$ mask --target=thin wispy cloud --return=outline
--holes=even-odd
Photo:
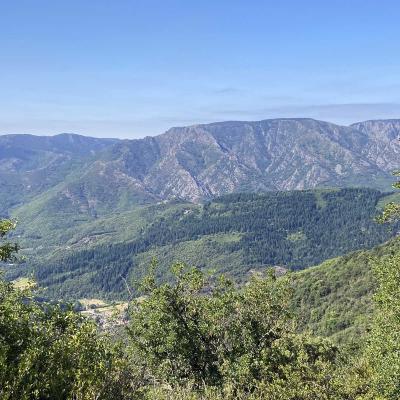
[[[230,95],[243,94],[244,92],[244,90],[239,88],[231,87],[226,87],[224,88],[216,89],[211,93],[218,95]]]

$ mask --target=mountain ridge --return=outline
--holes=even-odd
[[[11,217],[21,221],[16,234],[21,236],[25,253],[32,258],[29,263],[39,260],[38,271],[53,291],[68,278],[72,292],[82,277],[82,292],[90,289],[90,283],[96,283],[99,290],[106,293],[111,281],[131,271],[132,262],[145,265],[153,254],[164,261],[185,254],[190,261],[200,257],[212,258],[226,266],[235,266],[241,275],[245,266],[269,263],[290,263],[285,259],[267,257],[274,252],[269,241],[261,245],[272,229],[262,229],[262,233],[247,232],[245,237],[238,227],[219,232],[212,227],[227,224],[226,218],[237,218],[244,210],[244,203],[226,210],[227,215],[218,215],[221,204],[214,201],[217,213],[206,220],[200,216],[210,211],[204,206],[193,204],[240,193],[279,192],[283,203],[291,190],[342,187],[367,186],[390,191],[392,180],[391,171],[400,167],[400,121],[368,121],[347,127],[311,119],[289,119],[285,118],[250,122],[232,121],[173,128],[159,136],[133,140],[101,139],[63,133],[53,137],[15,136],[0,136],[0,217]],[[313,235],[300,229],[289,230],[273,237],[275,248],[285,249],[282,254],[294,253],[293,259],[308,250],[305,244]],[[371,203],[368,215],[360,225],[358,242],[350,249],[367,248],[379,242],[366,242],[376,205]],[[175,243],[187,226],[178,224],[194,215],[196,208],[199,214],[199,231]],[[330,191],[325,195],[319,192],[310,204],[312,208],[306,221],[324,213],[318,208],[326,206]],[[350,211],[361,199],[354,188],[350,200],[345,200]],[[345,203],[335,194],[335,213],[343,214]],[[126,258],[107,259],[109,252],[126,251]],[[297,266],[305,267],[323,259],[307,260],[303,255]],[[176,231],[170,232],[164,227],[166,220],[171,227],[176,221]],[[278,210],[279,203],[273,210],[279,214],[287,212],[291,205]],[[326,257],[342,254],[343,249],[337,244],[336,250]],[[354,224],[350,224],[349,238],[354,238]],[[78,259],[63,260],[72,251]],[[267,212],[262,211],[256,221],[261,223]],[[298,192],[289,196],[299,198],[307,194]],[[257,251],[252,248],[253,240],[260,246]],[[279,194],[272,194],[265,207]],[[161,240],[168,236],[172,240],[166,244]],[[295,217],[303,205],[292,212]],[[107,241],[111,246],[103,248]],[[52,271],[45,277],[49,267]]]
[[[194,202],[198,202],[233,192],[260,192],[274,190],[292,190],[327,187],[368,186],[389,191],[391,181],[390,172],[400,167],[400,144],[397,139],[400,135],[400,120],[371,120],[343,126],[308,118],[282,118],[257,121],[230,121],[171,128],[162,134],[138,139],[101,139],[72,134],[61,134],[54,136],[0,135],[0,184],[11,193],[8,200],[0,200],[0,214],[6,214],[12,209],[29,201],[36,196],[61,185],[57,194],[61,203],[71,202],[81,209],[80,199],[86,204],[92,204],[86,209],[92,212],[108,212],[116,207],[129,208],[131,204],[170,200],[176,198]]]
[[[309,117],[279,117],[275,118],[269,118],[258,120],[237,120],[233,119],[231,120],[217,121],[205,123],[196,123],[189,125],[179,125],[170,127],[166,131],[152,135],[147,135],[137,138],[105,137],[100,137],[70,132],[63,132],[46,135],[37,134],[22,132],[24,133],[0,133],[0,137],[32,136],[38,138],[53,138],[59,136],[73,136],[94,139],[109,141],[125,141],[140,140],[148,138],[153,138],[164,134],[173,129],[190,128],[195,128],[200,127],[220,124],[243,123],[257,123],[269,121],[312,121],[335,125],[341,127],[352,127],[369,123],[377,123],[381,122],[386,123],[400,123],[400,118],[376,119],[369,119],[352,123],[347,125],[343,125],[333,122],[318,119]]]

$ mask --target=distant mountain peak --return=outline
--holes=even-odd
[[[197,202],[227,193],[238,192],[301,189],[320,187],[366,186],[390,190],[391,171],[400,167],[400,120],[383,120],[367,121],[345,126],[308,118],[279,118],[256,121],[230,121],[171,128],[161,135],[141,139],[127,140],[93,138],[71,133],[64,133],[54,136],[10,135],[0,136],[0,181],[6,189],[13,182],[13,187],[18,187],[18,201],[12,196],[3,208],[22,201],[26,198],[50,189],[60,193],[57,201],[76,202],[82,201],[87,209],[126,207],[135,202],[149,202],[179,198]],[[70,198],[63,199],[63,193],[70,193]],[[61,189],[51,189],[61,184]]]

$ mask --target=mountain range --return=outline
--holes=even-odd
[[[160,261],[160,276],[167,277],[169,265],[176,261],[184,261],[208,269],[223,271],[243,279],[249,271],[271,265],[280,265],[286,268],[305,268],[353,250],[370,248],[396,235],[396,229],[391,231],[376,226],[373,219],[382,205],[394,197],[383,192],[391,192],[392,172],[400,167],[400,120],[365,121],[347,127],[310,119],[275,119],[256,122],[224,122],[170,129],[162,135],[133,140],[103,139],[67,134],[52,136],[0,135],[0,217],[12,217],[19,221],[16,234],[27,262],[25,268],[8,268],[10,280],[31,273],[51,297],[98,296],[124,298],[123,278],[140,277],[154,256]],[[370,189],[336,189],[356,186]]]
[[[7,215],[11,210],[35,199],[46,202],[47,207],[75,210],[80,213],[94,215],[129,209],[134,204],[143,204],[174,199],[198,202],[232,192],[254,192],[331,187],[366,186],[390,191],[391,172],[400,166],[400,120],[381,120],[361,122],[346,127],[311,119],[273,119],[254,122],[222,122],[171,129],[161,135],[134,140],[100,139],[68,134],[45,137],[26,135],[0,135],[0,185],[2,192],[0,203],[0,215]]]

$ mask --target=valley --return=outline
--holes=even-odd
[[[30,279],[36,279],[44,298],[74,301],[86,298],[100,298],[111,304],[116,301],[119,305],[137,292],[136,284],[147,272],[151,263],[157,261],[156,275],[159,282],[171,280],[170,266],[179,261],[211,274],[225,274],[241,285],[253,274],[272,266],[285,271],[305,270],[295,274],[297,300],[304,328],[342,340],[346,335],[352,338],[362,327],[373,286],[369,270],[354,251],[368,251],[397,235],[398,225],[389,227],[376,224],[374,220],[386,202],[398,200],[398,195],[391,192],[391,171],[398,167],[400,124],[397,120],[371,121],[346,127],[308,119],[281,119],[256,122],[227,122],[172,129],[162,135],[138,140],[98,139],[68,134],[51,137],[37,137],[26,135],[0,136],[0,179],[6,195],[0,198],[0,212],[19,221],[13,236],[20,244],[24,262],[7,267],[7,278],[21,284]],[[362,282],[362,294],[354,292],[348,285],[353,279]],[[344,311],[343,297],[350,295],[351,312]]]
[[[376,314],[374,295],[379,287],[376,267],[400,252],[398,238],[400,223],[379,224],[375,221],[386,205],[400,200],[400,195],[391,189],[392,173],[398,166],[398,140],[400,125],[399,121],[371,121],[344,128],[312,119],[262,121],[255,123],[221,123],[184,128],[173,128],[161,136],[139,140],[94,139],[68,134],[52,137],[0,136],[0,182],[5,195],[0,198],[1,216],[19,222],[9,238],[20,245],[19,257],[4,265],[5,278],[13,284],[2,287],[25,302],[25,293],[33,293],[37,307],[52,307],[62,313],[72,312],[73,317],[116,340],[131,341],[134,328],[143,338],[155,329],[156,341],[163,340],[159,330],[164,324],[149,325],[131,317],[150,306],[150,318],[171,318],[175,305],[174,296],[182,289],[182,297],[176,301],[201,302],[204,312],[222,296],[242,302],[243,311],[247,309],[246,296],[261,309],[276,301],[285,308],[275,314],[279,321],[290,317],[290,335],[305,339],[309,335],[336,348],[351,349],[350,354],[362,352]],[[150,278],[153,292],[143,295],[143,282]],[[233,282],[219,293],[220,276]],[[179,309],[177,327],[187,311]],[[151,303],[161,295],[161,303]]]
[[[358,249],[370,248],[383,242],[396,234],[396,226],[389,228],[375,223],[374,219],[387,196],[373,189],[320,189],[304,191],[272,192],[261,194],[233,194],[218,198],[200,205],[179,201],[143,206],[135,206],[134,210],[101,218],[90,216],[81,217],[60,210],[53,214],[47,207],[45,214],[16,214],[21,222],[15,234],[19,239],[21,250],[26,259],[25,265],[10,268],[8,274],[13,280],[21,275],[33,275],[48,296],[55,298],[101,297],[112,299],[123,299],[127,297],[126,282],[130,284],[145,274],[152,260],[157,259],[159,279],[168,279],[169,267],[175,262],[184,262],[202,269],[230,275],[239,281],[246,280],[250,271],[264,269],[269,266],[281,266],[288,269],[302,269]]]
[[[399,72],[400,2],[358,1],[333,2],[303,1],[57,1],[1,2],[0,125],[0,400],[400,400],[400,81]]]

